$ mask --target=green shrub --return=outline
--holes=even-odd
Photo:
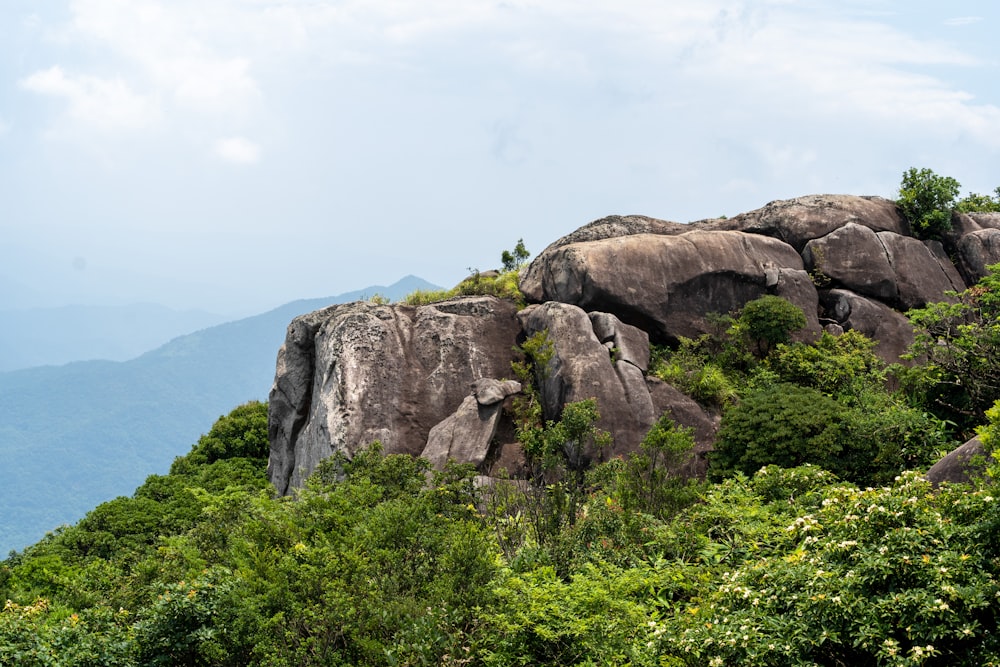
[[[700,489],[699,483],[683,474],[683,467],[693,459],[695,444],[691,429],[680,427],[667,415],[663,415],[653,426],[640,445],[639,451],[631,453],[615,477],[615,489],[625,512],[642,512],[662,519],[673,515],[697,500]]]
[[[954,178],[939,176],[929,169],[911,168],[903,174],[897,201],[905,219],[910,223],[914,235],[922,239],[938,239],[946,232],[952,230],[951,219],[956,197],[960,190],[960,184]]]
[[[790,342],[792,333],[806,326],[807,321],[804,313],[799,307],[780,297],[772,295],[765,295],[744,305],[735,321],[734,334],[745,337],[750,345],[754,347],[758,357],[763,358],[777,345]]]
[[[739,404],[731,408],[724,414],[715,449],[709,456],[709,476],[717,480],[739,471],[750,476],[764,466],[773,464],[783,467],[793,467],[812,463],[839,474],[844,468],[843,449],[845,408],[834,400],[815,390],[783,382],[745,396]]]
[[[955,208],[958,211],[963,213],[982,212],[988,213],[995,212],[1000,212],[1000,186],[995,191],[995,196],[986,195],[974,193],[970,193],[965,197],[959,200]]]
[[[419,306],[435,303],[459,296],[470,296],[485,295],[510,300],[523,307],[524,303],[524,297],[519,288],[519,274],[517,270],[486,274],[476,271],[453,288],[446,290],[418,290],[406,296],[402,302],[408,305]]]
[[[836,395],[866,386],[882,385],[884,364],[874,353],[875,342],[854,330],[836,336],[824,331],[815,344],[796,343],[779,345],[768,360],[768,365],[783,382],[791,382],[816,389],[830,395]]]
[[[270,452],[268,432],[268,407],[266,402],[252,401],[235,408],[227,415],[219,417],[207,434],[203,435],[188,454],[175,460],[170,472],[178,474],[197,466],[220,460],[235,458],[246,458],[266,462]]]
[[[846,487],[827,487],[821,505],[789,521],[765,550],[734,564],[704,595],[666,620],[662,636],[665,650],[688,656],[692,665],[1000,665],[1000,644],[997,637],[999,587],[994,536],[996,531],[996,499],[987,491],[945,490],[934,494],[929,483],[916,473],[906,473],[889,488],[862,490]]]

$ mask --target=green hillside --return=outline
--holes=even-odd
[[[273,378],[276,355],[292,317],[332,304],[380,294],[398,299],[416,289],[434,287],[412,276],[387,287],[375,286],[329,298],[296,301],[263,314],[184,335],[157,349],[127,362],[90,361],[0,373],[0,457],[5,462],[6,478],[0,489],[0,554],[27,545],[59,525],[75,521],[96,504],[132,490],[150,473],[165,471],[172,459],[183,452],[220,414],[249,399],[266,400]]]

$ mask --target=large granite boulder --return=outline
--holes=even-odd
[[[431,429],[451,415],[466,397],[475,380],[507,376],[519,330],[514,303],[490,297],[464,297],[426,306],[383,305],[361,302],[337,306],[293,320],[278,358],[276,377],[269,404],[271,447],[268,474],[280,494],[300,485],[321,460],[340,450],[349,456],[378,439],[388,453],[421,454]]]
[[[575,305],[587,311],[611,312],[624,322],[642,328],[656,341],[676,341],[679,336],[694,337],[708,330],[706,315],[713,313],[725,314],[768,292],[769,277],[782,270],[802,271],[802,259],[791,246],[772,238],[740,232],[692,230],[678,235],[637,234],[568,244],[548,249],[531,264],[521,281],[521,288],[530,302],[556,301]],[[807,312],[815,307],[814,295],[807,303],[795,303]],[[801,282],[789,300],[800,298]]]
[[[898,293],[892,268],[886,253],[875,231],[867,227],[853,223],[848,223],[824,236],[810,241],[805,246],[803,256],[807,270],[828,281],[832,287],[846,289],[861,295],[884,301],[895,301]]]
[[[909,234],[909,227],[894,202],[878,197],[862,197],[846,195],[813,195],[786,200],[773,201],[761,208],[735,216],[727,223],[712,221],[712,225],[719,229],[722,223],[732,229],[779,238],[801,253],[809,241],[825,236],[848,224],[860,225],[877,232],[888,231],[900,234]]]
[[[987,267],[1000,262],[1000,229],[990,227],[977,230],[964,235],[958,241],[956,246],[960,268],[967,281],[972,285],[988,274]]]
[[[966,288],[961,276],[946,254],[940,241],[924,241],[890,232],[880,232],[877,236],[884,249],[891,268],[896,289],[896,296],[892,303],[903,311],[923,307],[929,303],[943,300],[947,291],[961,291]]]

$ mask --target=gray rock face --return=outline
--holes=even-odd
[[[832,286],[849,290],[861,295],[885,301],[895,301],[898,294],[895,283],[895,277],[887,255],[875,232],[867,227],[850,222],[823,237],[809,241],[802,254],[809,272],[823,275],[830,280]]]
[[[909,234],[909,228],[894,202],[876,197],[860,197],[845,195],[812,195],[789,200],[774,201],[759,209],[736,216],[730,222],[731,228],[781,239],[801,253],[810,240],[823,237],[848,224],[861,225],[876,232],[888,231],[900,234]]]
[[[856,330],[868,337],[877,341],[875,352],[888,363],[896,362],[913,341],[913,329],[904,315],[881,303],[861,296],[847,290],[834,289],[824,293],[822,303],[828,317],[834,320],[845,330]]]
[[[986,451],[980,439],[975,437],[958,447],[936,463],[929,469],[925,476],[935,486],[945,483],[952,483],[959,484],[972,482],[974,478],[983,476],[986,471]]]
[[[993,264],[1000,263],[1000,229],[990,227],[971,232],[961,237],[956,245],[961,269],[963,274],[970,283],[974,283],[988,274],[987,267]]]
[[[584,310],[571,304],[549,302],[539,305],[529,306],[518,315],[527,336],[546,330],[553,345],[553,354],[546,373],[539,386],[544,418],[548,420],[558,420],[565,404],[595,398],[601,415],[599,427],[610,431],[614,438],[611,455],[634,450],[658,417],[645,384],[642,369],[623,358],[612,360],[611,352],[596,335],[590,318]],[[620,340],[642,337],[642,332],[617,321],[615,325]],[[596,315],[597,321],[614,321]]]
[[[595,241],[641,234],[673,235],[690,231],[690,227],[685,224],[636,215],[622,216],[614,215],[602,218],[589,223],[552,243],[540,254],[544,254],[559,247],[576,243]]]
[[[499,425],[503,402],[506,397],[520,392],[521,384],[515,381],[502,382],[491,379],[479,379],[474,384],[474,394],[465,398],[454,413],[432,428],[421,456],[429,461],[435,469],[442,470],[449,459],[481,467],[486,459]]]
[[[510,372],[512,349],[519,331],[514,304],[491,297],[466,297],[422,307],[376,305],[362,302],[338,306],[294,320],[279,356],[278,372],[269,405],[269,420],[272,432],[269,476],[280,494],[300,485],[321,460],[340,450],[349,455],[378,439],[388,453],[421,454],[431,428],[447,418],[465,398],[473,382],[484,377],[500,377]],[[291,367],[296,373],[282,372]]]
[[[942,300],[946,291],[960,291],[966,288],[958,271],[948,258],[940,242],[934,241],[923,241],[889,232],[882,232],[876,234],[884,249],[891,269],[896,290],[896,298],[892,302],[903,311],[922,307],[929,303]]]
[[[612,313],[625,322],[643,329],[654,339],[662,341],[676,340],[678,336],[694,337],[707,330],[705,316],[710,313],[727,313],[766,293],[767,271],[779,269],[803,270],[801,257],[787,244],[767,237],[735,232],[694,230],[675,236],[642,234],[569,244],[549,250],[532,263],[521,282],[521,289],[531,302],[557,301],[575,305],[586,310]],[[807,304],[799,304],[805,311],[811,306]]]

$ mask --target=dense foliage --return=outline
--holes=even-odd
[[[940,238],[942,234],[952,229],[951,216],[961,185],[954,178],[936,175],[932,170],[911,168],[903,176],[900,186],[897,202],[916,236],[920,238]]]
[[[943,418],[934,381],[948,382],[947,369],[938,358],[911,370],[903,391],[892,391],[870,341],[854,332],[809,343],[747,335],[737,313],[721,318],[716,332],[672,350],[656,349],[654,371],[702,391],[701,399],[723,416],[720,444],[710,463],[711,484],[680,475],[692,457],[693,434],[662,417],[633,456],[596,464],[608,436],[598,428],[598,407],[592,400],[568,405],[558,420],[544,422],[530,389],[518,409],[520,431],[534,474],[527,480],[495,480],[481,487],[468,466],[432,472],[424,460],[383,453],[377,442],[348,460],[337,456],[324,462],[293,499],[275,499],[265,479],[266,405],[250,402],[222,418],[165,476],[152,476],[131,496],[116,499],[0,564],[0,665],[636,665],[1000,665],[1000,491],[994,479],[1000,465],[971,485],[933,488],[919,473],[951,445],[955,424]],[[987,312],[994,288],[991,278],[974,292],[982,322],[965,312],[963,324],[935,332],[942,349],[991,337]],[[516,374],[531,383],[546,365],[550,348],[544,332],[524,343]],[[771,301],[758,331],[793,331],[787,306]],[[1000,441],[1000,407],[991,407],[977,423],[988,448]],[[984,387],[996,381],[995,369],[984,367]],[[710,362],[715,379],[702,372]]]
[[[940,239],[944,234],[952,229],[952,216],[955,211],[962,213],[985,212],[1000,212],[1000,187],[996,188],[994,196],[972,193],[957,201],[961,185],[955,178],[939,175],[927,168],[911,168],[903,174],[899,190],[897,202],[905,218],[910,224],[915,237],[927,239]]]
[[[910,357],[923,362],[914,369],[904,373],[903,378],[909,390],[919,395],[919,399],[961,425],[967,431],[984,420],[985,413],[1000,397],[1000,264],[989,267],[989,274],[976,285],[960,293],[948,293],[949,301],[929,304],[926,308],[911,311],[910,315],[916,334]]]

